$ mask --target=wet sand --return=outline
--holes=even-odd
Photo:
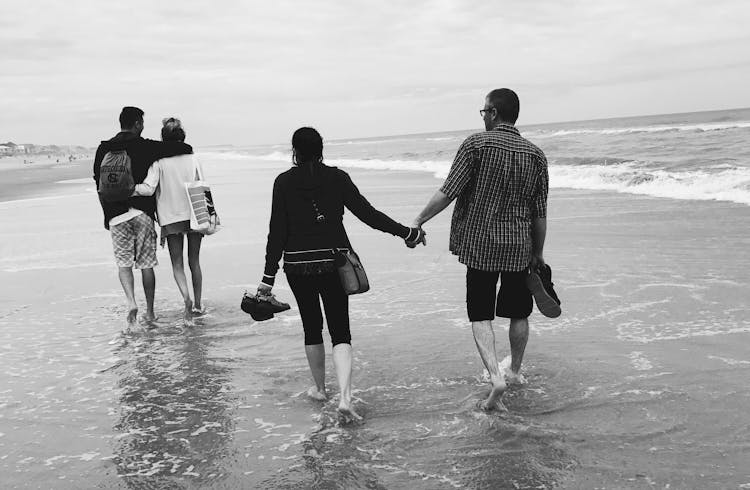
[[[60,186],[84,184],[93,185],[92,170],[93,158],[80,158],[71,162],[66,158],[64,162],[56,163],[56,156],[48,159],[46,155],[27,155],[22,158],[17,156],[0,158],[0,202],[16,199],[48,196],[60,194]],[[62,185],[56,182],[67,182]],[[31,162],[24,164],[24,160]]]
[[[230,160],[204,163],[225,229],[205,241],[202,257],[208,315],[187,333],[179,327],[181,303],[164,249],[159,251],[156,309],[161,318],[156,332],[123,334],[125,307],[112,263],[110,243],[93,190],[67,190],[64,197],[0,203],[0,224],[7,232],[0,248],[0,461],[2,481],[11,488],[553,488],[733,488],[750,483],[746,462],[750,459],[747,375],[750,370],[748,258],[748,207],[726,203],[678,201],[609,193],[552,189],[546,255],[563,304],[563,316],[551,321],[534,312],[524,368],[528,384],[506,393],[507,415],[478,413],[473,403],[487,388],[465,314],[464,269],[447,250],[450,209],[427,224],[428,247],[408,251],[398,239],[366,228],[347,213],[347,228],[370,276],[372,291],[351,299],[355,392],[365,423],[343,428],[336,422],[336,386],[329,358],[328,377],[332,400],[322,405],[303,396],[310,383],[297,307],[271,321],[256,324],[238,308],[243,289],[253,289],[262,272],[272,180],[284,167],[270,162]],[[441,183],[425,173],[350,170],[354,182],[375,206],[407,224]],[[499,358],[508,354],[506,327],[497,321]],[[282,274],[275,289],[281,300],[294,301]]]

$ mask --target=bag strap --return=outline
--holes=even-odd
[[[198,161],[193,154],[192,156],[191,154],[195,169],[195,179],[196,181],[200,181],[204,180],[202,170],[201,172],[201,167]]]

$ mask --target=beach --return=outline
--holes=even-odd
[[[481,413],[474,403],[488,388],[465,313],[465,269],[447,249],[451,207],[426,225],[428,246],[409,251],[399,239],[370,229],[346,213],[348,233],[367,270],[372,290],[350,300],[354,356],[354,394],[365,423],[340,427],[335,414],[337,389],[329,357],[327,374],[332,400],[322,405],[303,396],[310,383],[299,315],[283,273],[273,291],[293,309],[258,324],[238,308],[243,291],[253,291],[262,274],[273,178],[289,166],[282,161],[237,156],[222,159],[200,154],[224,228],[205,240],[201,257],[208,314],[189,330],[181,328],[181,299],[173,281],[166,249],[158,252],[156,311],[160,318],[156,331],[124,333],[125,308],[98,202],[85,164],[64,179],[48,178],[41,194],[1,194],[0,219],[5,239],[0,247],[0,371],[0,476],[8,488],[749,488],[748,373],[750,369],[748,298],[748,206],[726,201],[690,201],[596,190],[557,188],[550,190],[546,255],[564,311],[559,319],[548,319],[534,311],[524,365],[526,386],[510,389],[504,399],[509,413]],[[345,168],[371,204],[407,225],[442,182],[429,172]],[[495,321],[499,359],[509,354],[506,322]]]
[[[64,162],[58,162],[62,158],[44,155],[20,155],[0,158],[0,174],[3,178],[0,182],[0,201],[12,200],[18,198],[26,198],[52,196],[58,195],[61,186],[76,184],[86,184],[93,183],[92,162],[91,158],[80,158],[70,162],[66,157]]]

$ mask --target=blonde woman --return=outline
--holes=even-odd
[[[191,206],[186,194],[184,183],[196,180],[197,172],[203,173],[199,162],[192,153],[158,160],[150,168],[147,176],[143,183],[137,185],[133,194],[146,196],[156,194],[157,217],[161,228],[162,244],[165,236],[170,255],[174,277],[184,301],[184,324],[191,327],[193,316],[204,313],[202,305],[202,274],[199,257],[202,237],[201,233],[191,231],[190,226]],[[163,127],[161,131],[162,140],[184,142],[186,135],[179,119],[170,117],[163,120]],[[191,275],[194,299],[191,298],[184,267],[183,253],[186,236],[187,238],[187,256]]]

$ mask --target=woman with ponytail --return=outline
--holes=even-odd
[[[333,347],[333,359],[340,391],[339,413],[346,419],[361,419],[352,405],[351,392],[352,350],[349,323],[348,297],[341,284],[334,260],[334,250],[346,251],[352,248],[343,224],[344,207],[348,209],[359,219],[372,228],[400,237],[411,247],[424,242],[424,231],[418,228],[410,228],[396,222],[372,206],[361,194],[345,171],[323,164],[323,143],[320,134],[314,128],[304,127],[295,131],[292,140],[294,166],[277,177],[274,183],[271,214],[263,279],[258,288],[258,295],[270,296],[282,254],[284,259],[283,269],[298,305],[304,330],[306,356],[315,385],[306,392],[312,398],[322,401],[328,398],[325,381],[325,353],[322,334],[323,316],[320,304],[321,298]]]

